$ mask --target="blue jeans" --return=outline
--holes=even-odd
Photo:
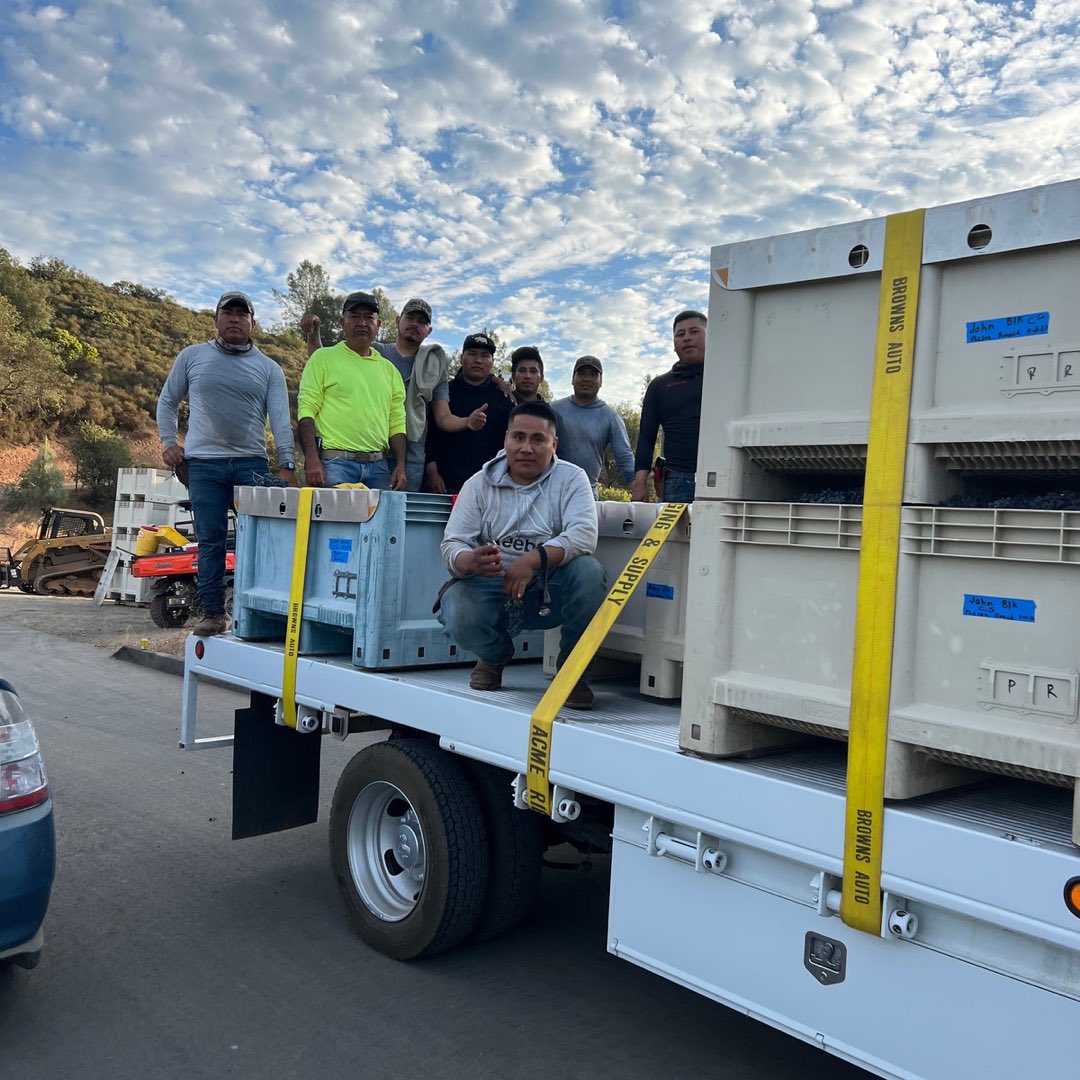
[[[325,486],[330,487],[344,483],[364,483],[368,488],[385,490],[390,488],[391,471],[386,458],[371,462],[357,462],[344,458],[327,458],[322,460],[325,476]]]
[[[204,615],[221,616],[225,611],[225,572],[228,525],[228,511],[234,506],[233,487],[265,483],[270,471],[266,457],[233,457],[229,458],[188,458],[188,487],[198,541],[198,596]]]
[[[490,664],[504,664],[514,656],[513,638],[523,629],[549,629],[562,625],[558,666],[562,666],[603,601],[607,591],[606,574],[602,565],[592,556],[579,556],[549,573],[550,614],[543,616],[539,614],[542,596],[538,576],[530,583],[521,602],[510,601],[503,590],[503,579],[475,575],[458,580],[443,595],[438,617],[451,640]]]
[[[664,472],[664,490],[663,497],[665,502],[688,503],[694,502],[695,486],[695,473],[676,470],[669,467]]]

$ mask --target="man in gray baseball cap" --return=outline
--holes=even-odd
[[[203,617],[192,629],[197,636],[223,633],[228,627],[225,615],[225,573],[228,512],[233,503],[233,486],[264,483],[269,470],[265,433],[268,418],[275,441],[279,479],[296,485],[293,439],[286,382],[281,367],[253,344],[254,306],[248,294],[236,290],[224,292],[217,301],[214,318],[216,336],[209,341],[187,346],[178,355],[158,399],[157,420],[165,464],[186,478],[199,543],[198,594]],[[183,447],[178,441],[178,408],[186,398],[190,412]]]
[[[587,473],[595,499],[598,491],[598,479],[608,448],[612,450],[617,468],[628,485],[634,480],[634,459],[624,421],[617,411],[597,397],[604,377],[602,361],[593,355],[583,355],[575,361],[572,378],[573,395],[553,402],[551,407],[558,417],[558,458],[580,466]]]

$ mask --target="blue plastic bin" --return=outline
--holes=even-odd
[[[448,576],[441,558],[440,544],[451,509],[450,496],[350,489],[319,489],[314,497],[307,554],[299,649],[305,655],[350,655],[354,664],[366,669],[395,668],[475,662],[476,657],[452,643],[431,611],[440,587]],[[234,590],[234,633],[248,640],[284,640],[291,581],[299,489],[246,487],[237,489],[237,533]],[[514,639],[518,658],[542,657],[543,633],[533,630]]]

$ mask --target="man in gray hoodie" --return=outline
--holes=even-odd
[[[512,410],[503,450],[465,483],[452,510],[441,546],[444,561],[454,580],[441,596],[438,617],[452,640],[480,657],[469,682],[475,690],[501,690],[503,666],[513,657],[513,636],[522,629],[562,628],[558,664],[561,668],[607,594],[604,567],[593,557],[598,531],[596,508],[588,478],[578,466],[555,459],[557,421],[549,405],[531,401]],[[567,698],[567,707],[591,709],[594,695],[583,677]]]
[[[558,418],[558,457],[577,465],[586,472],[596,497],[598,477],[608,448],[612,450],[617,468],[628,486],[634,481],[634,458],[623,419],[614,408],[599,399],[598,394],[602,384],[602,363],[596,356],[586,355],[575,360],[572,377],[573,395],[553,402],[552,407]]]

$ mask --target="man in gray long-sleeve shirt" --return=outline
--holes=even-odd
[[[602,362],[594,356],[585,354],[576,360],[573,370],[573,396],[552,402],[552,408],[558,418],[558,457],[577,465],[585,471],[596,497],[598,478],[608,446],[612,449],[617,467],[628,485],[634,480],[634,458],[623,419],[612,407],[599,399],[598,395],[602,382]]]
[[[501,689],[503,668],[514,652],[513,637],[522,628],[545,629],[562,626],[558,664],[561,668],[605,597],[605,568],[592,556],[597,540],[597,512],[584,471],[569,463],[555,460],[556,420],[548,404],[532,402],[517,406],[511,413],[503,450],[464,483],[444,532],[442,555],[454,582],[442,592],[437,615],[451,639],[481,657],[469,679],[472,689],[490,691]],[[582,677],[565,702],[571,708],[591,709],[594,695]]]
[[[187,346],[179,353],[159,397],[156,415],[165,464],[174,469],[186,464],[188,486],[199,542],[198,595],[204,618],[192,628],[195,635],[206,636],[225,631],[225,570],[228,517],[234,486],[260,483],[269,471],[264,430],[268,417],[275,442],[280,480],[296,485],[293,436],[285,377],[280,367],[251,343],[255,309],[246,293],[231,291],[220,296],[215,312],[216,337],[204,343]],[[189,404],[189,425],[183,449],[177,444],[177,408],[185,398]]]

